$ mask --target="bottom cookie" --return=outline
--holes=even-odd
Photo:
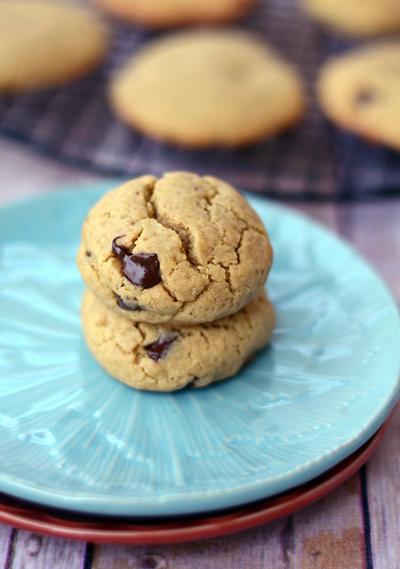
[[[178,326],[165,326],[156,324],[136,323],[108,307],[87,290],[82,303],[82,325],[87,344],[93,355],[106,371],[119,380],[134,388],[155,391],[172,391],[188,387],[198,388],[235,375],[242,366],[253,357],[254,353],[266,345],[272,332],[275,320],[274,308],[263,292],[235,314],[205,324]]]

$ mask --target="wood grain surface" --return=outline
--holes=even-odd
[[[271,523],[232,535],[214,539],[174,545],[136,547],[95,545],[52,538],[13,529],[0,523],[0,569],[254,569],[398,569],[400,564],[400,415],[398,405],[392,422],[378,449],[361,470],[338,489],[311,505],[296,513]],[[349,240],[374,267],[386,282],[398,301],[400,300],[400,200],[388,199],[380,201],[351,204],[288,204],[322,223]],[[95,176],[32,154],[9,142],[0,140],[0,203],[39,193],[57,185],[99,179]]]

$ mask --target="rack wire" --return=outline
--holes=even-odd
[[[14,97],[0,96],[0,134],[11,136],[30,145],[32,149],[46,153],[54,157],[107,175],[131,177],[147,173],[159,175],[164,171],[182,169],[220,177],[243,189],[279,198],[327,200],[336,199],[359,199],[400,193],[400,155],[378,146],[369,146],[350,135],[339,132],[324,119],[316,103],[314,91],[315,80],[322,62],[331,54],[349,46],[329,36],[306,15],[302,13],[294,0],[259,0],[249,17],[238,26],[256,32],[299,68],[303,76],[308,93],[308,108],[303,121],[290,131],[265,142],[238,150],[215,149],[204,151],[189,150],[156,142],[133,131],[114,118],[107,103],[107,85],[110,77],[140,45],[159,35],[147,33],[129,26],[110,21],[113,31],[112,48],[106,62],[94,75],[60,89]]]

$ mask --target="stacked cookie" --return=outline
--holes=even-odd
[[[111,375],[135,388],[164,391],[172,391],[187,386],[200,387],[233,375],[268,341],[274,324],[274,311],[264,292],[264,286],[272,261],[272,250],[266,230],[258,216],[243,197],[229,185],[217,179],[183,172],[167,173],[159,180],[149,175],[132,180],[105,195],[92,209],[83,225],[82,240],[78,255],[78,267],[89,290],[84,297],[82,309],[83,327],[87,344],[94,356]]]

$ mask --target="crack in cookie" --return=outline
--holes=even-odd
[[[87,286],[100,300],[135,321],[186,324],[213,320],[237,311],[259,293],[265,283],[272,261],[272,251],[267,234],[260,219],[241,194],[224,182],[210,177],[202,177],[186,172],[173,172],[158,180],[152,176],[144,176],[126,183],[105,195],[93,208],[83,226],[82,244],[78,254],[78,267]],[[140,306],[141,310],[129,310],[124,307]]]

